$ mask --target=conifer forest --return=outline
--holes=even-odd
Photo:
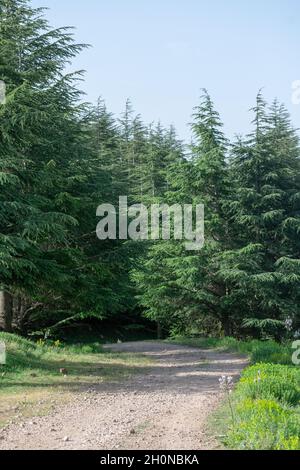
[[[239,404],[230,403],[234,421],[228,424],[227,443],[230,448],[288,450],[300,449],[299,418],[300,382],[299,371],[291,362],[291,342],[300,338],[300,151],[299,132],[284,103],[275,97],[273,101],[265,98],[265,89],[258,89],[248,116],[250,132],[228,136],[222,116],[210,93],[210,83],[199,83],[199,97],[190,111],[190,141],[181,140],[174,125],[158,122],[146,122],[134,104],[134,96],[121,104],[123,111],[118,115],[110,111],[100,88],[97,102],[88,102],[81,89],[86,74],[71,65],[90,45],[76,42],[72,27],[52,27],[43,8],[37,8],[27,0],[0,0],[0,339],[7,344],[8,368],[0,380],[0,394],[19,383],[15,378],[1,388],[9,374],[25,373],[27,354],[32,355],[30,367],[33,382],[40,377],[33,365],[41,354],[68,354],[68,345],[81,343],[82,353],[101,354],[103,342],[123,345],[128,341],[163,341],[167,344],[179,343],[185,347],[216,348],[225,346],[251,356],[252,365],[246,371],[235,400],[245,393],[244,411],[251,409],[264,429],[251,432],[251,419],[239,414]],[[97,226],[101,221],[99,205],[110,204],[118,221],[120,197],[126,197],[130,207],[204,207],[204,242],[199,249],[187,250],[185,237],[130,237],[115,226],[115,237],[97,237]],[[60,366],[60,359],[52,358],[61,375],[72,377],[72,365]],[[13,346],[26,347],[27,353],[20,359]],[[268,392],[253,387],[269,379]],[[225,392],[232,386],[224,376],[220,383]],[[273,418],[281,406],[286,418]],[[171,234],[177,231],[172,217],[169,228]],[[64,445],[72,441],[72,437],[64,437]],[[89,336],[94,345],[85,345]],[[235,421],[249,424],[235,426]]]

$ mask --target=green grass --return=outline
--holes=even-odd
[[[233,399],[235,418],[235,423],[227,421],[227,434],[224,442],[229,448],[252,450],[300,450],[300,368],[291,366],[274,364],[257,364],[246,369],[233,395]]]
[[[223,405],[211,418],[211,431],[218,436],[224,446],[231,449],[252,450],[300,450],[300,367],[292,365],[292,357],[293,351],[290,344],[279,344],[274,341],[239,341],[233,338],[216,339],[212,338],[191,338],[177,337],[167,341],[202,348],[214,348],[224,351],[238,352],[249,356],[252,365],[245,369],[241,379],[233,394],[229,396],[234,412],[234,419],[232,419],[228,400],[224,401]]]
[[[117,381],[128,377],[149,365],[150,360],[141,355],[122,353],[115,353],[103,350],[100,343],[65,345],[58,343],[46,343],[42,342],[36,343],[15,335],[0,333],[0,341],[5,343],[7,354],[7,364],[0,366],[0,427],[20,413],[25,416],[47,413],[57,399],[61,401],[66,401],[70,399],[73,392],[82,392],[92,385],[101,383],[105,381]],[[67,375],[61,374],[59,369],[67,369]]]
[[[292,365],[292,358],[293,350],[291,344],[282,345],[272,340],[265,341],[257,340],[241,341],[231,337],[221,338],[190,338],[179,336],[167,340],[167,342],[205,349],[213,348],[226,352],[237,352],[248,356],[253,364],[258,363],[268,363]]]

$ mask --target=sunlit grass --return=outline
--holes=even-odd
[[[178,344],[205,349],[213,348],[225,352],[237,352],[248,356],[253,364],[261,362],[262,363],[267,363],[292,365],[292,359],[293,351],[291,343],[280,344],[272,340],[260,341],[262,340],[239,340],[231,337],[219,338],[207,338],[203,337],[195,338],[190,338],[182,336],[176,336],[178,337],[168,339],[167,341],[174,344]]]
[[[100,384],[107,381],[116,381],[123,380],[142,370],[150,364],[150,359],[141,355],[126,353],[116,353],[103,350],[99,343],[93,343],[89,345],[73,345],[47,344],[42,342],[36,343],[14,335],[0,333],[0,341],[5,342],[7,353],[7,364],[0,367],[0,427],[15,416],[38,415],[48,413],[57,400],[64,402],[69,400],[72,396],[72,392],[80,392],[95,384]]]

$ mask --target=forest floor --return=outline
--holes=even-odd
[[[223,375],[231,375],[238,381],[241,372],[248,363],[246,358],[230,353],[207,349],[202,349],[159,342],[136,342],[105,346],[111,351],[146,355],[152,361],[138,373],[125,380],[91,384],[82,391],[73,393],[71,401],[65,402],[58,399],[50,414],[16,422],[2,429],[0,435],[0,449],[7,450],[21,449],[32,450],[49,449],[54,450],[109,449],[113,450],[132,449],[166,450],[181,449],[196,450],[221,448],[218,439],[208,431],[208,418],[222,401],[223,397],[220,391],[218,378]]]

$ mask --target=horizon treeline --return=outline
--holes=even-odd
[[[298,137],[284,106],[276,100],[269,106],[259,91],[252,113],[253,132],[230,143],[223,132],[221,119],[207,91],[203,92],[193,114],[193,143],[188,147],[179,140],[173,127],[166,129],[160,124],[146,125],[128,100],[124,113],[118,119],[108,111],[102,98],[94,105],[83,103],[78,83],[82,73],[65,74],[66,65],[86,46],[74,43],[71,28],[50,29],[41,9],[33,9],[27,0],[2,0],[0,4],[0,79],[6,84],[6,100],[0,107],[0,328],[11,333],[55,335],[71,324],[100,320],[127,318],[129,327],[140,318],[147,318],[157,325],[159,334],[203,334],[283,338],[286,334],[285,324],[292,321],[296,330],[300,321],[300,150]],[[99,241],[96,236],[96,209],[101,203],[117,204],[120,195],[127,195],[130,203],[205,204],[205,248],[190,253],[180,241]]]

